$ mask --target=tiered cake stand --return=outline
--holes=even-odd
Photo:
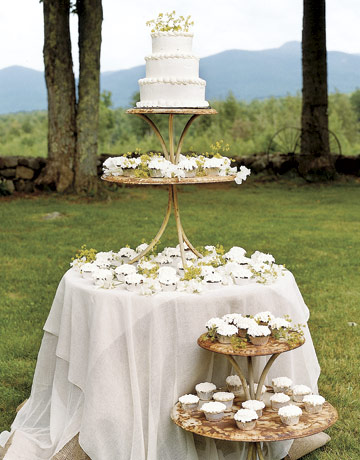
[[[229,441],[239,441],[249,443],[248,447],[247,460],[264,460],[264,456],[261,443],[287,440],[309,436],[320,432],[334,424],[338,417],[336,409],[327,402],[323,405],[323,410],[318,414],[310,414],[304,411],[298,424],[293,426],[287,426],[282,423],[276,411],[267,408],[263,409],[263,414],[257,421],[256,427],[250,431],[245,431],[238,429],[233,418],[236,411],[242,407],[239,398],[235,398],[232,411],[219,422],[208,422],[201,410],[190,412],[183,411],[179,402],[174,406],[171,415],[172,420],[182,428],[202,436]],[[277,340],[271,337],[265,346],[255,346],[248,342],[243,348],[235,348],[230,344],[223,344],[211,341],[206,334],[201,335],[197,342],[199,346],[209,351],[225,355],[239,376],[241,380],[246,400],[251,399],[261,400],[261,390],[268,372],[275,360],[280,354],[297,348],[304,344],[304,339],[294,331],[291,342],[281,340]],[[256,357],[271,355],[261,374],[255,395],[254,387],[253,361]],[[248,377],[248,383],[235,357],[247,357]]]
[[[184,139],[187,132],[193,122],[201,115],[212,115],[218,113],[213,109],[184,109],[180,108],[168,109],[155,108],[143,109],[134,109],[127,110],[127,113],[136,115],[146,121],[154,131],[160,142],[165,158],[175,164],[178,163]],[[169,195],[166,213],[161,226],[158,232],[146,249],[130,261],[130,264],[136,262],[149,252],[157,244],[165,230],[168,223],[172,207],[174,210],[178,237],[183,267],[187,266],[185,257],[184,246],[184,242],[197,257],[203,257],[193,246],[186,235],[181,223],[179,205],[176,186],[186,184],[202,184],[207,183],[230,182],[234,180],[234,175],[227,176],[208,176],[189,178],[142,178],[118,176],[112,176],[102,177],[104,180],[121,184],[140,185],[168,185],[169,189]],[[163,137],[155,123],[148,116],[152,114],[161,114],[168,115],[168,129],[169,147],[167,147]],[[174,115],[191,115],[190,119],[186,123],[181,134],[176,149],[174,141]]]

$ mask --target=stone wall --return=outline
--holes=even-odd
[[[31,193],[37,190],[35,181],[46,164],[46,158],[36,157],[12,157],[0,157],[0,185],[10,193],[19,192]],[[234,165],[239,166],[244,165],[251,169],[253,175],[260,174],[267,174],[275,176],[284,176],[293,177],[298,176],[298,155],[274,154],[269,157],[264,153],[259,153],[244,157],[235,157],[235,161]],[[341,156],[335,157],[335,165],[338,173],[360,177],[360,155],[351,157]],[[98,175],[101,176],[102,170],[102,163],[111,155],[107,154],[100,155],[97,163],[98,171]]]

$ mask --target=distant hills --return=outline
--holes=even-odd
[[[208,100],[221,99],[225,98],[231,90],[238,99],[249,101],[257,98],[264,99],[272,96],[277,97],[293,94],[301,90],[301,44],[297,42],[288,42],[279,48],[257,51],[229,50],[200,59],[200,76],[207,81],[206,96]],[[19,66],[13,66],[0,70],[0,113],[47,109],[46,90],[43,72]],[[329,91],[351,92],[360,87],[360,55],[333,51],[328,51]],[[145,76],[145,65],[123,70],[108,72],[103,72],[101,76],[101,89],[111,91],[113,103],[115,107],[123,106],[128,107],[132,96],[138,89],[137,80]]]

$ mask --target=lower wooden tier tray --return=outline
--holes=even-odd
[[[300,334],[293,332],[294,340],[290,343],[283,339],[278,340],[270,336],[268,343],[266,345],[256,346],[248,342],[244,348],[235,348],[230,344],[223,344],[216,341],[212,341],[208,338],[207,333],[203,334],[199,337],[197,342],[200,347],[215,353],[237,356],[263,356],[281,353],[289,351],[299,347],[304,344],[305,340]]]
[[[300,418],[300,422],[296,425],[292,426],[287,426],[282,423],[278,414],[267,407],[263,412],[263,415],[257,421],[256,427],[252,430],[246,431],[238,429],[233,418],[235,413],[240,407],[235,406],[233,411],[228,413],[225,418],[218,422],[211,422],[207,421],[202,411],[187,412],[182,409],[179,402],[173,407],[171,415],[172,420],[179,426],[185,430],[199,435],[222,440],[246,442],[273,442],[305,437],[321,432],[335,423],[338,417],[336,409],[326,401],[320,414],[310,414],[304,411]]]
[[[215,183],[234,182],[236,175],[229,175],[227,176],[204,176],[189,178],[146,178],[131,177],[119,176],[102,176],[101,179],[110,182],[122,184],[137,185],[175,185],[198,184]]]

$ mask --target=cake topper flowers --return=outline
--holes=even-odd
[[[175,10],[169,13],[159,13],[157,18],[146,22],[146,26],[152,27],[151,31],[152,33],[159,32],[188,32],[190,27],[193,26],[194,22],[190,20],[191,16],[190,15],[186,17],[182,16],[176,17],[176,13]]]

